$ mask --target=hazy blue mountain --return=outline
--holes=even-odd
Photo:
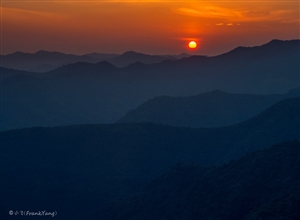
[[[296,97],[300,96],[300,87],[296,88],[283,95],[265,95],[243,94],[233,94],[224,92],[217,90],[195,96],[181,97],[171,97],[167,96],[157,97],[146,102],[139,106],[135,109],[128,112],[127,114],[117,121],[118,123],[143,122],[149,122],[172,125],[174,126],[197,127],[215,127],[235,124],[250,118],[258,114],[272,105],[276,102],[283,99]]]
[[[95,53],[84,54],[87,56],[92,57],[100,61],[102,61],[115,57],[120,55],[118,54],[111,54],[99,53],[93,52]]]
[[[2,67],[14,69],[30,71],[37,72],[46,72],[52,70],[61,66],[65,64],[80,62],[84,62],[95,63],[99,61],[91,56],[83,55],[84,56],[70,54],[66,54],[58,52],[50,52],[41,50],[35,53],[30,53],[16,52],[12,54],[5,55],[1,55]]]
[[[277,220],[288,219],[295,220],[299,219],[300,213],[299,209],[300,199],[300,181],[299,177],[300,167],[300,143],[296,141],[292,142],[286,142],[272,146],[270,149],[254,152],[238,160],[234,161],[220,167],[200,167],[195,165],[179,164],[163,175],[151,182],[139,195],[132,198],[125,198],[105,209],[86,216],[90,219],[195,219],[230,219],[234,220],[247,219],[272,219]]]
[[[145,54],[139,53],[132,51],[128,51],[119,56],[108,59],[107,61],[118,67],[124,67],[136,62],[140,62],[146,64],[150,64],[159,63],[166,60],[176,60],[176,58],[172,56],[168,56],[152,55]]]
[[[31,67],[25,70],[32,72],[41,73],[45,73],[52,70],[60,67],[61,66],[60,64],[56,65],[46,64],[42,64],[40,65],[36,65],[38,66]]]
[[[56,79],[61,77],[64,78],[76,77],[87,78],[91,76],[98,76],[102,77],[106,76],[109,78],[114,78],[114,74],[112,73],[117,73],[119,69],[110,63],[106,61],[102,61],[97,63],[92,63],[78,62],[73,64],[65,65],[55,70],[48,72],[48,74],[51,73],[51,75],[55,76]]]
[[[34,73],[23,71],[11,69],[7,69],[7,68],[0,67],[0,81],[4,80],[6,78],[18,75],[36,75],[36,73]]]
[[[67,216],[73,219],[79,214],[79,219],[83,219],[81,215],[93,212],[108,202],[120,196],[129,195],[140,190],[147,182],[160,175],[179,162],[195,162],[201,165],[221,164],[234,158],[238,158],[249,152],[264,149],[278,142],[299,139],[300,119],[300,98],[281,101],[259,115],[242,123],[233,126],[211,129],[182,128],[145,123],[133,124],[84,125],[48,128],[32,128],[1,132],[1,191],[3,203],[1,209],[6,217],[9,210],[30,210],[33,206],[38,210],[55,210],[59,213],[59,217],[63,220]]]
[[[86,93],[78,88],[76,88],[76,84],[68,84],[68,82],[62,80],[58,81],[52,78],[40,78],[28,75],[19,74],[2,80],[0,93],[2,98],[1,113],[1,129],[4,130],[29,127],[42,126],[54,126],[76,124],[81,124],[101,122],[106,109],[102,110],[102,104],[109,100],[103,100],[98,105],[97,103],[98,99],[96,95],[91,93]],[[80,83],[85,83],[98,88],[96,84],[91,81],[84,81],[79,79]],[[98,91],[102,88],[100,87]]]
[[[1,85],[2,103],[2,117],[6,121],[1,125],[4,130],[17,128],[37,126],[69,125],[75,122],[82,123],[110,123],[115,122],[131,110],[148,100],[158,96],[187,96],[196,95],[216,89],[231,93],[266,94],[281,94],[300,86],[299,56],[299,40],[292,41],[274,41],[259,47],[237,49],[228,53],[215,57],[194,56],[179,60],[166,60],[160,63],[146,65],[140,62],[134,63],[123,68],[118,68],[107,62],[88,63],[82,62],[66,65],[49,72],[41,74],[43,76],[38,80],[32,79],[33,73],[19,73],[25,75],[30,75],[28,80],[24,77],[15,83],[11,82],[15,80],[3,80]],[[1,75],[9,74],[7,69],[1,69]],[[32,92],[35,87],[39,87],[39,93]],[[61,120],[49,120],[48,115]],[[72,118],[73,114],[80,114],[80,117]],[[58,111],[58,106],[67,106]],[[281,53],[274,53],[275,49]],[[27,101],[33,104],[28,106]],[[35,82],[43,85],[35,85]],[[23,97],[23,93],[28,95]],[[45,100],[40,102],[35,100]]]
[[[129,51],[122,54],[121,55],[117,54],[93,53],[82,55],[66,54],[58,52],[51,52],[42,50],[35,53],[30,53],[16,52],[11,54],[5,55],[0,55],[2,60],[2,67],[14,69],[34,72],[38,72],[42,73],[53,70],[62,66],[63,65],[79,62],[95,63],[103,61],[108,61],[118,67],[124,67],[130,64],[137,62],[141,62],[146,64],[150,64],[157,63],[167,60],[176,60],[187,57],[192,56],[187,54],[183,53],[179,55],[150,55],[139,53],[133,51]]]
[[[191,54],[183,53],[182,53],[178,55],[168,55],[171,56],[177,59],[187,58],[193,56]]]

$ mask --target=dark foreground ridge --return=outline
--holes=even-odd
[[[56,210],[61,219],[73,219],[77,216],[81,220],[83,215],[93,212],[108,203],[121,196],[128,196],[140,191],[146,184],[178,163],[194,162],[201,165],[209,165],[222,164],[234,158],[240,158],[249,152],[265,149],[273,144],[291,140],[299,139],[300,121],[300,98],[283,100],[274,105],[256,117],[236,125],[213,129],[202,129],[182,128],[146,123],[95,125],[83,125],[48,128],[34,128],[1,132],[1,195],[3,215],[6,217],[9,210]]]
[[[269,149],[252,153],[238,160],[229,163],[220,167],[200,167],[196,165],[179,164],[163,175],[153,181],[137,196],[130,198],[125,198],[111,205],[107,209],[91,214],[88,218],[101,219],[143,219],[148,220],[153,219],[214,219],[225,220],[229,219],[233,220],[248,219],[266,219],[281,220],[285,219],[296,220],[300,219],[300,181],[299,177],[300,169],[300,144],[298,141],[281,143],[273,146]]]

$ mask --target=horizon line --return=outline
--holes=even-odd
[[[212,57],[224,54],[224,53],[221,53],[216,55],[212,55],[194,54],[190,54],[186,52],[182,52],[177,54],[151,54],[143,52],[140,52],[132,50],[128,50],[124,52],[120,53],[110,52],[97,52],[95,51],[82,54],[72,53],[68,53],[60,51],[53,51],[41,49],[34,52],[28,52],[18,51],[18,50],[14,52],[5,54],[0,53],[0,56],[4,56],[11,55],[16,53],[29,54],[33,55],[39,52],[58,53],[60,53],[66,55],[70,55],[83,56],[95,53],[97,54],[114,55],[122,55],[129,52],[132,52],[145,55],[156,56],[178,56],[184,54],[186,54],[192,56],[203,56]],[[300,38],[296,39],[283,40],[274,38],[274,39],[260,45],[250,46],[243,46],[241,45],[227,51],[226,53],[231,51],[237,48],[242,47],[249,48],[266,45],[267,44],[273,41],[300,41]]]

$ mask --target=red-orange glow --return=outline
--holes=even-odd
[[[271,0],[260,1],[255,4],[245,1],[200,1],[142,0],[108,0],[102,1],[92,0],[87,2],[66,0],[56,1],[3,1],[0,7],[1,21],[1,35],[2,43],[1,54],[12,53],[16,51],[33,52],[40,50],[59,51],[67,53],[83,54],[92,52],[115,53],[122,53],[129,50],[151,54],[179,54],[190,48],[187,44],[191,41],[198,43],[193,52],[205,55],[215,55],[226,52],[238,46],[251,46],[264,44],[273,39],[279,39],[286,40],[299,38],[299,27],[300,23],[298,1],[275,2]]]

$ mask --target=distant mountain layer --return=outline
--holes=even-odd
[[[132,51],[128,51],[121,55],[107,60],[109,62],[118,67],[123,67],[128,66],[128,65],[133,63],[140,62],[144,64],[150,64],[159,63],[166,60],[176,60],[178,59],[174,56],[166,56],[154,55],[150,55],[139,53]]]
[[[276,102],[283,99],[296,97],[300,96],[300,87],[299,87],[283,95],[268,95],[232,94],[216,90],[196,96],[180,97],[170,97],[166,96],[154,98],[139,106],[135,109],[129,112],[117,122],[129,123],[134,122],[151,122],[176,126],[195,127],[215,127],[235,124],[250,118],[258,114],[269,107]]]
[[[177,60],[182,58],[192,56],[188,54],[172,55],[165,56],[161,55],[150,55],[139,53],[132,51],[126,52],[120,55],[116,54],[92,53],[84,55],[80,55],[66,54],[58,52],[52,52],[42,50],[32,54],[30,53],[16,52],[12,54],[5,55],[1,55],[1,63],[2,67],[20,70],[24,70],[34,72],[45,72],[56,69],[64,65],[80,62],[95,63],[103,61],[107,61],[114,65],[118,67],[124,67],[133,63],[140,62],[147,64],[151,64],[161,62],[167,60]]]
[[[65,64],[80,62],[84,62],[95,63],[99,60],[89,56],[84,55],[82,56],[70,54],[66,54],[58,52],[39,51],[33,54],[30,53],[16,52],[12,54],[5,55],[1,55],[1,63],[2,67],[14,69],[30,71],[35,72],[46,72],[53,69],[57,68]]]
[[[210,129],[180,128],[147,123],[133,124],[87,125],[47,128],[34,128],[1,132],[1,199],[5,202],[1,209],[6,217],[9,210],[29,210],[33,207],[37,210],[56,210],[59,214],[61,219],[82,214],[93,212],[108,202],[122,195],[129,195],[140,190],[147,182],[160,175],[179,162],[193,162],[203,165],[222,164],[234,158],[239,158],[249,152],[264,149],[278,142],[299,139],[300,121],[300,98],[281,101],[259,115],[242,123],[227,127]],[[78,219],[85,219],[80,215]]]
[[[296,141],[294,142],[287,142],[275,145],[269,149],[252,153],[236,161],[233,161],[221,167],[210,168],[206,168],[190,165],[179,164],[166,173],[150,183],[138,196],[131,198],[125,198],[116,203],[105,210],[99,211],[86,216],[90,219],[185,219],[189,220],[202,219],[229,219],[233,220],[248,219],[267,219],[280,220],[285,219],[298,220],[300,216],[300,181],[299,177],[300,167],[300,143]]]

